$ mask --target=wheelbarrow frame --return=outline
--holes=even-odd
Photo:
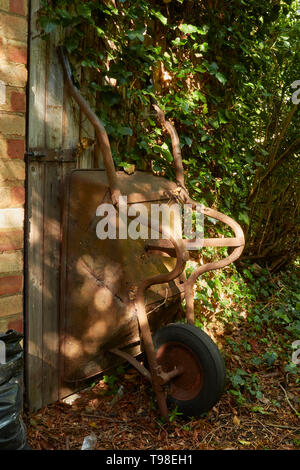
[[[142,281],[137,289],[135,297],[132,302],[138,321],[140,332],[149,366],[149,370],[134,357],[118,348],[109,349],[111,352],[125,359],[130,363],[145,377],[150,381],[157,398],[158,406],[162,417],[168,417],[168,409],[164,389],[164,385],[184,372],[179,367],[167,372],[163,371],[162,367],[158,364],[157,359],[145,306],[145,294],[148,288],[156,284],[167,283],[182,275],[189,257],[189,252],[204,247],[233,247],[232,253],[224,259],[199,266],[189,277],[183,281],[181,286],[186,302],[186,315],[188,324],[194,325],[194,298],[193,287],[198,277],[206,272],[222,268],[230,264],[239,258],[244,248],[245,242],[243,231],[239,224],[230,217],[210,208],[202,206],[200,211],[205,215],[211,217],[229,226],[234,231],[234,238],[209,238],[201,241],[201,245],[197,246],[189,240],[177,239],[170,234],[167,239],[149,240],[147,244],[147,249],[163,252],[167,252],[176,258],[176,265],[172,271],[154,276]],[[97,142],[103,156],[103,161],[107,176],[112,203],[118,210],[118,203],[121,193],[111,151],[109,140],[105,128],[88,103],[82,96],[74,84],[69,63],[62,47],[58,47],[58,52],[63,67],[64,75],[70,93],[95,129]],[[193,210],[199,210],[199,204],[191,198],[184,182],[184,173],[178,134],[172,123],[166,120],[163,111],[155,104],[158,120],[171,137],[177,187],[173,194],[174,201],[183,204],[190,204]],[[145,219],[144,224],[149,226],[149,222]],[[162,233],[162,227],[159,227],[159,232]]]

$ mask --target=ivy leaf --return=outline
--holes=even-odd
[[[155,145],[153,146],[153,150],[157,152],[155,153],[160,153],[167,161],[171,162],[173,159],[173,157],[171,153],[167,144],[165,143],[164,142],[161,146],[157,145]]]
[[[144,37],[146,30],[145,26],[142,26],[133,31],[129,31],[127,34],[130,40],[138,39],[138,40],[142,42],[144,41]]]
[[[166,25],[167,23],[167,18],[158,11],[157,11],[153,9],[151,10],[151,14],[161,21],[162,24]]]
[[[68,37],[65,41],[65,43],[64,44],[69,54],[70,53],[71,53],[78,48],[79,40],[79,38],[73,37]]]
[[[46,34],[48,34],[55,30],[57,28],[57,24],[50,22],[46,25],[46,26],[44,30]]]
[[[224,112],[223,111],[219,111],[218,114],[218,118],[220,123],[223,124],[227,123],[228,121],[225,116]]]
[[[48,21],[50,20],[46,17],[40,17],[39,19],[39,23],[42,29],[44,30],[45,34],[48,34],[55,30],[57,27],[57,23],[56,23],[53,21]]]
[[[218,129],[219,127],[219,122],[217,120],[213,119],[209,119],[209,123],[214,129]]]
[[[186,44],[186,40],[181,39],[180,37],[176,37],[176,39],[171,41],[173,42],[172,43],[173,45],[178,47]]]
[[[83,16],[81,17],[86,17],[86,18],[91,16],[91,8],[89,4],[81,3],[80,2],[77,6],[77,11],[78,15]]]
[[[186,144],[190,147],[191,147],[193,141],[190,137],[184,136],[183,139],[184,139]]]
[[[200,100],[204,103],[208,102],[207,101],[206,98],[199,90],[195,90],[193,93],[193,98],[197,99],[195,100]]]
[[[278,356],[276,352],[272,352],[268,351],[270,352],[266,352],[263,357],[266,361],[268,365],[269,366],[271,367],[274,363],[276,360]]]
[[[197,32],[198,28],[196,26],[189,24],[183,24],[179,26],[180,30],[186,34],[191,34]]]
[[[201,44],[200,47],[200,51],[202,52],[206,52],[208,49],[208,44],[209,43],[205,42]]]
[[[219,81],[223,84],[224,84],[228,81],[227,80],[224,76],[224,75],[219,72],[218,71],[215,75],[215,76],[218,80]]]
[[[103,29],[99,27],[95,27],[95,29],[97,33],[98,36],[101,37],[105,37],[105,33]]]
[[[133,134],[133,132],[131,128],[127,127],[119,127],[118,129],[118,133],[123,136],[132,136]]]
[[[239,220],[243,222],[247,225],[249,225],[249,217],[247,213],[246,212],[242,212],[240,213],[239,214]]]
[[[205,25],[202,27],[198,27],[194,25],[190,24],[184,24],[186,23],[182,24],[179,27],[182,32],[186,34],[191,34],[196,33],[198,34],[205,35],[209,29],[207,25]]]
[[[243,73],[247,72],[246,68],[241,64],[235,64],[233,67],[235,70],[241,73]]]
[[[73,17],[67,10],[61,9],[57,9],[57,12],[61,18],[69,20],[73,19]]]
[[[215,75],[217,72],[219,68],[217,64],[215,63],[217,62],[213,62],[210,64],[209,65],[206,61],[204,64],[206,67],[209,73]]]

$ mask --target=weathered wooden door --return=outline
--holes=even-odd
[[[68,171],[77,166],[78,156],[77,150],[78,144],[84,137],[94,140],[94,130],[83,117],[71,99],[64,85],[63,74],[56,51],[60,36],[59,32],[54,32],[49,42],[40,39],[37,18],[41,0],[31,0],[29,90],[28,136],[27,141],[27,192],[26,297],[25,329],[26,333],[26,384],[27,400],[31,409],[37,409],[58,399],[59,385],[58,367],[59,363],[59,309],[60,287],[61,226],[62,216],[64,179]],[[81,167],[89,168],[94,166],[94,150],[92,145],[80,155]]]

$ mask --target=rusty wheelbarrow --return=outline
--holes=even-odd
[[[156,228],[160,237],[131,239],[120,235],[122,227],[126,229],[133,209],[142,204],[150,211],[150,206],[156,203],[188,205],[192,211],[199,211],[199,204],[190,198],[185,182],[178,135],[173,125],[165,119],[164,113],[155,105],[158,119],[171,136],[176,177],[176,183],[140,170],[131,175],[121,171],[116,172],[105,128],[73,83],[68,61],[62,48],[58,49],[70,93],[95,128],[97,142],[102,154],[105,170],[75,170],[70,173],[66,189],[63,236],[63,256],[61,334],[61,379],[67,392],[81,382],[126,359],[152,384],[160,412],[164,417],[168,417],[168,406],[177,406],[178,411],[187,416],[196,416],[210,409],[219,399],[223,390],[225,378],[225,368],[223,359],[216,345],[206,333],[194,325],[194,296],[193,287],[198,277],[205,272],[225,267],[236,260],[242,253],[244,246],[244,235],[240,226],[231,218],[215,210],[201,206],[201,213],[228,225],[234,231],[234,237],[201,239],[201,243],[179,237],[164,228],[161,222]],[[203,247],[225,247],[232,247],[232,253],[224,259],[198,266],[187,279],[183,273],[190,253]],[[100,205],[104,209],[112,206],[118,215],[113,227],[119,236],[113,239],[98,234]],[[187,322],[166,324],[177,318],[178,307],[185,298]],[[145,352],[148,369],[136,358],[141,352]],[[149,228],[150,223],[145,215],[140,214],[140,225]],[[122,213],[120,203],[125,197],[129,209]]]

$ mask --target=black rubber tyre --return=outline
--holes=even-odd
[[[216,345],[206,333],[197,327],[188,324],[174,323],[163,327],[154,334],[153,341],[157,360],[164,371],[169,371],[181,366],[184,372],[170,381],[167,385],[168,390],[167,399],[168,407],[176,407],[185,416],[198,416],[212,408],[219,399],[223,391],[225,382],[225,364],[220,352]]]

